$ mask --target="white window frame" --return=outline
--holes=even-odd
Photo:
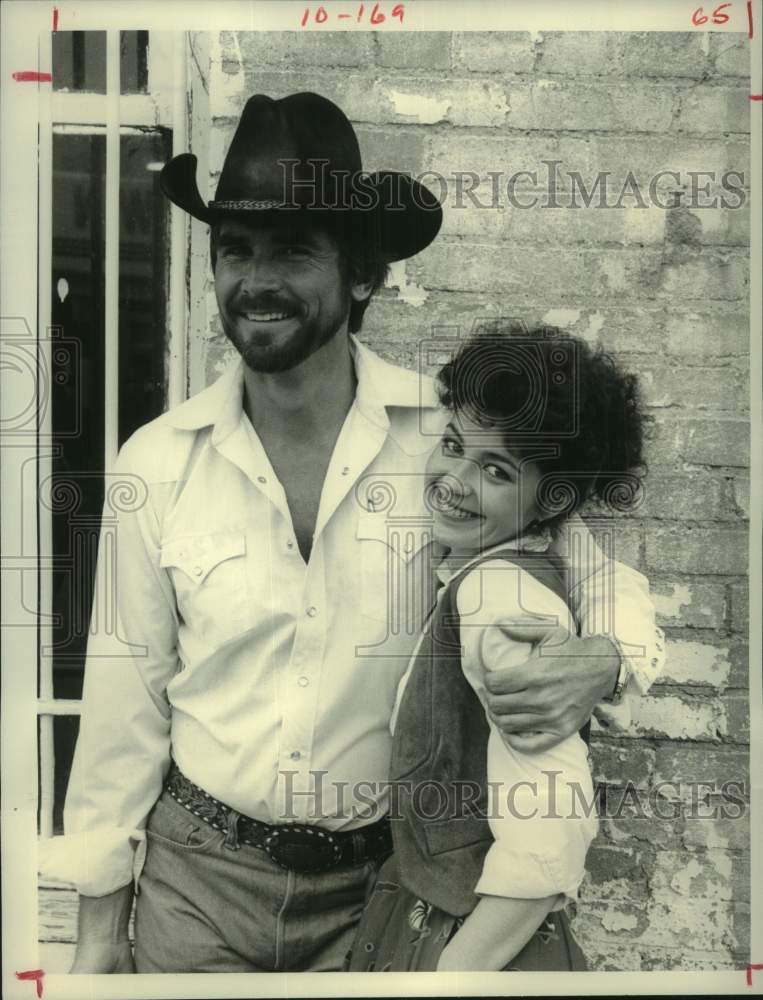
[[[118,453],[118,352],[120,136],[140,127],[163,126],[172,130],[172,156],[188,150],[188,104],[189,36],[185,33],[150,32],[148,46],[148,86],[145,94],[120,95],[120,30],[106,31],[106,94],[97,94],[41,89],[39,127],[38,350],[43,371],[51,371],[50,344],[48,336],[52,314],[51,288],[52,258],[52,149],[54,132],[106,133],[105,234],[105,469],[108,474]],[[39,694],[36,705],[39,729],[40,797],[39,801],[40,837],[52,837],[55,781],[54,717],[80,715],[80,700],[55,698],[53,687],[52,626],[52,512],[38,500],[39,624],[38,664]],[[189,238],[186,213],[172,205],[170,227],[170,264],[167,324],[168,406],[175,406],[187,397],[186,348],[188,333],[186,270]],[[52,474],[52,448],[39,446],[41,441],[52,442],[51,406],[41,408],[37,454],[37,484],[46,484]],[[40,37],[40,71],[52,73],[52,35],[49,31]]]

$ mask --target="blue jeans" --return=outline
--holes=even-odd
[[[367,898],[371,892],[379,865],[378,861],[316,873],[285,871],[258,848],[238,844],[235,813],[227,833],[217,831],[187,811],[164,791],[147,821],[147,856],[138,887],[135,923],[135,960],[137,973],[304,971],[341,971]]]

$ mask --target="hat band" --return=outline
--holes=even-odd
[[[231,200],[213,201],[209,202],[209,209],[214,210],[228,210],[232,211],[241,210],[250,210],[280,208],[284,205],[283,200],[273,199],[254,200],[252,199],[243,199],[239,200]]]

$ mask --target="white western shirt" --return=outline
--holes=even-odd
[[[243,369],[240,361],[207,389],[138,430],[121,449],[106,495],[121,506],[114,535],[101,530],[92,636],[88,648],[80,729],[64,813],[65,835],[42,844],[41,869],[75,883],[82,894],[102,896],[128,883],[142,869],[146,817],[160,794],[172,754],[186,777],[241,813],[266,822],[298,821],[345,831],[376,818],[386,806],[391,717],[397,688],[420,630],[425,601],[410,579],[415,554],[430,540],[430,519],[422,501],[424,465],[445,424],[431,380],[387,363],[352,338],[358,389],[334,449],[323,488],[309,563],[305,566],[295,539],[284,491],[243,409]],[[644,691],[663,663],[645,579],[625,566],[578,557],[573,562],[578,618],[601,626],[603,605],[615,603],[616,637],[629,654],[637,682]],[[614,602],[601,582],[614,564]],[[110,594],[116,609],[111,616],[97,606],[102,596],[108,611]],[[113,485],[116,477],[129,485],[123,494]]]

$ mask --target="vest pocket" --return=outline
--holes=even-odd
[[[433,856],[460,849],[476,844],[493,839],[487,819],[474,816],[468,816],[455,817],[424,823],[424,831],[429,853]]]

